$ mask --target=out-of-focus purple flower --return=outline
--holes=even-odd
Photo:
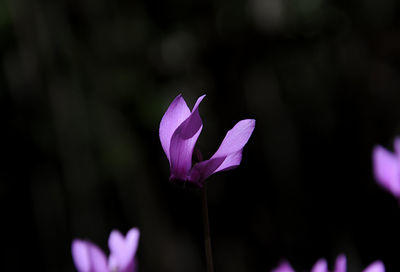
[[[165,113],[160,123],[159,134],[160,140],[164,151],[170,163],[170,180],[188,181],[202,188],[204,180],[216,172],[228,170],[235,168],[240,164],[242,156],[242,150],[253,132],[255,125],[255,119],[247,119],[239,121],[232,129],[228,131],[219,148],[209,160],[202,161],[197,163],[192,167],[192,156],[194,148],[203,126],[202,121],[200,117],[198,108],[205,95],[199,97],[191,112],[182,96],[178,95],[173,101]]]
[[[385,268],[383,263],[380,261],[376,261],[374,262],[367,267],[363,272],[385,272]]]
[[[286,261],[281,261],[279,265],[270,272],[295,272],[295,271],[291,266],[288,261],[284,260]]]
[[[75,239],[72,243],[72,255],[75,266],[79,272],[132,272],[136,271],[135,255],[137,250],[140,234],[138,228],[131,228],[125,237],[117,230],[113,230],[110,235],[108,242],[110,253],[108,259],[102,250],[97,245],[85,240]]]
[[[319,259],[314,265],[311,270],[311,272],[328,272],[328,268],[327,261],[324,259]]]
[[[337,258],[335,263],[334,272],[346,272],[347,268],[347,263],[345,255],[341,254]],[[321,257],[314,265],[311,270],[311,272],[329,272],[328,268],[327,261]],[[380,261],[375,261],[374,263],[370,264],[367,268],[362,271],[364,272],[385,272],[384,264]],[[270,272],[293,272],[295,271],[287,261],[283,261],[278,265],[279,266],[275,268]]]
[[[335,263],[334,272],[346,272],[347,264],[347,260],[345,255],[344,254],[340,254],[336,259]]]
[[[396,138],[394,142],[395,154],[378,145],[373,150],[373,164],[375,177],[379,184],[384,188],[393,194],[396,198],[400,198],[400,138]]]

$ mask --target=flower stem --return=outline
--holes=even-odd
[[[202,208],[203,220],[203,227],[205,242],[205,252],[206,258],[207,272],[212,272],[214,271],[212,258],[212,252],[211,243],[210,232],[208,214],[207,194],[206,183],[204,183],[204,185],[202,189],[201,190]]]

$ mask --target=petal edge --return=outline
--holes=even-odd
[[[395,155],[384,148],[380,146],[376,146],[373,150],[373,164],[374,174],[376,179],[381,186],[390,192],[397,197],[400,197],[400,168],[399,161]]]
[[[172,136],[175,131],[179,126],[182,122],[188,118],[190,114],[190,110],[187,105],[181,94],[179,94],[171,103],[161,120],[159,128],[159,136],[161,144],[166,155],[170,162],[170,144]]]

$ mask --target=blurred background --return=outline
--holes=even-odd
[[[269,271],[283,259],[288,259],[297,270],[306,271],[321,257],[326,257],[331,268],[337,255],[343,252],[348,258],[348,271],[359,271],[378,258],[383,260],[388,271],[400,271],[400,209],[396,199],[375,184],[371,166],[371,150],[376,143],[391,149],[394,137],[400,133],[400,4],[395,0],[356,0],[348,1],[310,0],[160,1],[62,0],[56,1],[0,0],[0,79],[1,147],[0,189],[3,232],[1,245],[3,250],[2,271],[74,271],[70,248],[72,238],[88,238],[107,252],[107,238],[113,228],[125,233],[133,226],[140,227],[141,235],[138,253],[139,271],[188,272],[205,271],[201,209],[199,192],[174,186],[168,182],[169,166],[158,139],[158,125],[170,102],[181,92],[191,108],[200,94],[208,94],[199,108],[205,126],[197,144],[206,159],[217,149],[226,132],[239,120],[249,118],[257,119],[255,132],[244,150],[242,165],[235,170],[214,175],[208,181],[211,233],[216,271]]]

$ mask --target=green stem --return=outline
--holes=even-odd
[[[206,183],[204,183],[204,185],[202,189],[201,190],[202,206],[203,222],[203,226],[205,241],[205,252],[206,258],[207,272],[212,272],[214,271],[212,258],[212,252],[211,243],[210,232],[208,214],[207,194]]]

